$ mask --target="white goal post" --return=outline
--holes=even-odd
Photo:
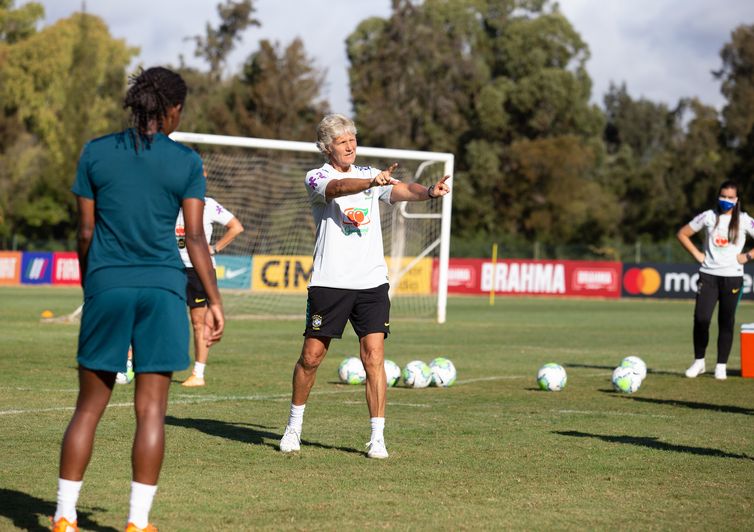
[[[314,241],[313,224],[308,221],[286,226],[290,218],[301,220],[302,214],[311,219],[304,185],[304,176],[308,170],[322,165],[323,159],[314,143],[181,132],[173,132],[170,138],[191,146],[200,152],[208,172],[207,195],[215,198],[237,216],[248,230],[227,251],[232,254],[253,256],[258,253],[263,257],[311,254]],[[432,300],[438,324],[446,321],[452,193],[438,201],[402,203],[389,207],[382,214],[385,249],[390,270],[391,296],[394,308],[397,301]],[[395,175],[401,181],[417,181],[429,186],[445,175],[452,176],[448,181],[452,191],[454,154],[358,146],[356,163],[381,168],[392,162],[400,163]],[[424,297],[404,295],[412,290],[401,285],[401,279],[414,268],[422,270],[421,292],[428,292]],[[408,315],[417,316],[427,312],[426,306],[421,308],[413,306],[405,308]],[[308,234],[295,242],[295,234],[308,224]],[[301,268],[286,263],[284,275],[287,283],[290,274],[288,266],[297,268],[294,278]],[[281,204],[299,195],[298,199],[283,211]],[[267,224],[281,227],[274,232],[265,228]],[[279,196],[275,195],[275,188],[285,191]],[[266,211],[263,221],[258,211]],[[426,287],[436,286],[436,293]],[[251,292],[256,291],[252,282]]]

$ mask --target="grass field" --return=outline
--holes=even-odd
[[[357,341],[352,332],[332,345],[307,408],[301,453],[290,458],[275,450],[288,414],[291,370],[300,347],[302,320],[229,320],[224,341],[211,351],[206,388],[188,390],[173,386],[169,411],[166,458],[151,518],[162,530],[290,530],[409,529],[457,530],[550,529],[754,530],[754,380],[740,378],[738,338],[734,344],[728,380],[720,383],[707,374],[691,381],[682,376],[691,359],[692,302],[605,301],[499,298],[492,308],[484,298],[451,298],[447,324],[440,326],[429,321],[393,319],[386,355],[402,365],[413,359],[452,358],[458,370],[458,384],[446,389],[389,389],[386,435],[390,459],[372,462],[363,455],[370,431],[362,386],[337,385],[336,368],[342,357],[356,353]],[[54,510],[59,446],[77,393],[75,362],[77,326],[39,323],[43,308],[62,314],[76,307],[80,294],[74,289],[0,288],[0,417],[3,460],[0,470],[0,530],[38,530]],[[117,386],[101,425],[79,503],[79,523],[84,530],[122,530],[128,509],[130,442],[134,425],[131,386]],[[609,379],[613,367],[629,354],[641,356],[651,369],[640,390],[631,396],[613,393]],[[565,365],[570,379],[564,392],[550,393],[537,390],[534,376],[540,365],[551,360]],[[754,321],[754,304],[742,302],[737,323]]]

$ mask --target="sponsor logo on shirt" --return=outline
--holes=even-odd
[[[348,208],[343,211],[345,216],[344,223],[350,225],[357,227],[364,225],[368,225],[371,221],[369,217],[369,209],[365,208]]]
[[[727,236],[722,235],[718,233],[715,233],[713,241],[715,246],[718,247],[724,247],[728,246],[729,242]]]

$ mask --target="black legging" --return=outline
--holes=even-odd
[[[743,277],[724,277],[700,273],[694,315],[694,325],[693,334],[695,359],[704,359],[706,350],[709,340],[709,329],[714,309],[719,299],[718,321],[717,364],[727,364],[732,344],[736,309],[742,293]]]

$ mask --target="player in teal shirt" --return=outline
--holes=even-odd
[[[76,502],[91,455],[97,425],[109,401],[117,372],[125,370],[128,347],[133,345],[133,363],[136,374],[135,398],[136,426],[132,452],[133,474],[127,531],[133,532],[149,529],[148,517],[164,455],[164,421],[172,372],[188,367],[189,326],[185,308],[185,273],[174,239],[175,220],[181,207],[184,213],[187,249],[210,301],[205,337],[210,344],[220,340],[224,326],[223,309],[203,230],[205,182],[200,158],[196,153],[166,136],[177,128],[188,88],[180,75],[158,66],[133,77],[123,105],[132,111],[133,128],[90,141],[82,151],[73,190],[77,197],[79,216],[78,249],[84,298],[78,350],[80,390],[74,415],[63,438],[58,485],[58,501],[52,530],[77,530]]]

